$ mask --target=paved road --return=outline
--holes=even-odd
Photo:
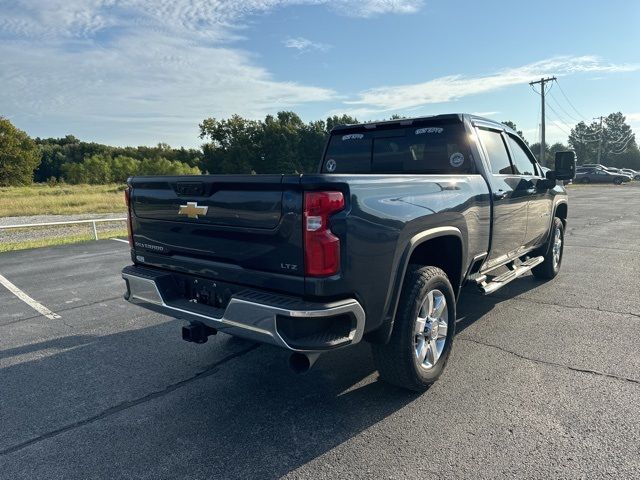
[[[447,369],[440,381],[422,395],[408,393],[378,382],[366,344],[323,357],[311,373],[299,377],[287,371],[284,352],[219,335],[200,347],[180,340],[179,322],[127,305],[121,298],[123,287],[118,271],[129,261],[126,244],[108,241],[0,255],[0,273],[40,303],[60,315],[60,319],[46,319],[0,286],[0,478],[228,478],[432,478],[595,477],[636,478],[640,477],[640,185],[617,187],[576,187],[571,190],[570,220],[562,274],[552,282],[542,283],[527,275],[489,298],[466,289],[460,302],[459,334]]]

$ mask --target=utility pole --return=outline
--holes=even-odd
[[[541,99],[541,132],[540,155],[540,161],[541,165],[546,166],[545,157],[545,84],[552,81],[556,81],[556,76],[552,77],[542,78],[540,80],[531,82],[528,84],[533,87],[536,83],[541,85],[541,93],[540,91]]]
[[[600,124],[600,131],[599,138],[598,149],[597,164],[601,164],[602,149],[603,139],[603,116],[598,116],[600,117],[595,117],[594,120],[598,120],[599,118]]]

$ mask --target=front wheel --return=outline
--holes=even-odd
[[[564,225],[559,217],[555,217],[552,226],[551,236],[545,247],[544,256],[544,261],[532,269],[532,274],[536,277],[542,279],[553,279],[559,272],[562,261],[564,242]]]
[[[621,185],[623,181],[621,178],[615,178],[613,182],[616,185]]]
[[[451,351],[455,331],[456,307],[453,289],[444,271],[439,268],[430,266],[412,266],[407,274],[401,296],[390,340],[384,345],[372,345],[373,357],[381,378],[386,382],[415,391],[424,391],[439,378],[445,366]]]

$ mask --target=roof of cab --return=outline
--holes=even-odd
[[[406,126],[418,125],[424,122],[431,122],[439,120],[448,121],[457,121],[462,122],[466,119],[474,124],[478,123],[483,125],[506,130],[510,132],[515,133],[512,129],[501,123],[487,118],[471,114],[459,113],[452,113],[450,114],[442,114],[438,115],[388,120],[354,124],[344,124],[333,127],[332,132],[341,132],[365,129],[366,130],[373,130],[379,127]]]

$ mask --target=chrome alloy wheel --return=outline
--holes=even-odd
[[[443,351],[446,341],[448,326],[448,311],[446,298],[440,290],[435,289],[428,292],[421,305],[415,322],[414,335],[414,350],[419,365],[423,368],[428,369],[432,368],[438,361]]]
[[[560,228],[556,227],[554,234],[553,249],[552,254],[553,252],[553,263],[554,271],[558,266],[560,261],[562,248],[562,237]]]

